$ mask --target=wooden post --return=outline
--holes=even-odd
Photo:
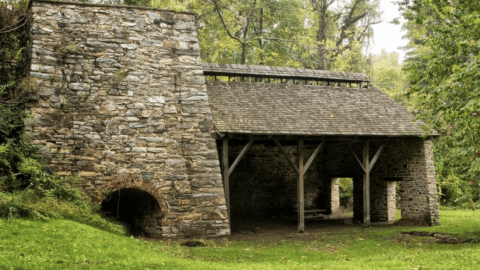
[[[304,185],[303,154],[303,140],[299,140],[297,149],[298,155],[298,169],[299,171],[297,192],[298,191],[297,197],[298,217],[298,232],[300,233],[304,233]]]
[[[369,155],[369,141],[365,141],[363,152],[363,167],[365,168],[364,181],[363,199],[364,221],[364,227],[369,227],[370,225],[370,176]]]
[[[230,206],[229,185],[229,175],[228,154],[228,139],[223,139],[222,156],[223,175],[224,185],[224,192],[226,201],[227,211],[229,220],[230,230],[231,228],[231,223],[232,221],[230,211]]]
[[[363,179],[363,197],[364,223],[364,227],[370,227],[370,173],[386,145],[387,144],[382,144],[377,151],[371,161],[369,161],[369,141],[365,141],[363,151],[363,162],[361,162],[352,149],[349,144],[346,144],[347,147],[352,154],[354,156],[358,163],[365,173]]]

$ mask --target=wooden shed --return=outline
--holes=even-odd
[[[367,226],[372,222],[394,221],[398,194],[400,199],[402,219],[420,224],[435,224],[439,222],[438,201],[431,142],[438,134],[421,121],[415,121],[414,116],[403,107],[371,84],[368,76],[359,73],[339,72],[277,67],[228,64],[203,64],[209,100],[222,169],[224,190],[231,224],[235,224],[235,219],[253,215],[257,212],[268,213],[271,209],[290,208],[293,197],[298,215],[298,232],[305,232],[304,218],[319,208],[325,208],[330,213],[333,208],[331,195],[335,180],[340,177],[350,177],[354,179],[354,218]],[[255,186],[248,190],[243,187],[253,182]],[[262,206],[262,199],[275,201]],[[396,182],[400,182],[400,189],[396,192]],[[237,200],[232,202],[232,194],[236,194]],[[238,215],[231,212],[238,208]],[[281,154],[283,161],[277,159]],[[291,193],[296,190],[296,196]]]

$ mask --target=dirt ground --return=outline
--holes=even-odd
[[[275,219],[253,220],[232,220],[232,234],[230,240],[233,241],[251,241],[263,239],[273,239],[277,238],[308,241],[310,239],[315,239],[310,235],[315,233],[337,231],[349,228],[363,228],[362,224],[353,222],[351,217],[332,216],[328,219],[305,220],[305,233],[298,233],[298,225],[296,220]],[[385,226],[393,226],[393,224],[387,223],[374,223],[372,227]]]

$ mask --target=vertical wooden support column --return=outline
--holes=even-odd
[[[363,166],[365,169],[363,191],[363,200],[364,220],[364,227],[369,227],[370,225],[370,175],[369,154],[369,141],[365,141],[363,152]]]
[[[299,172],[297,186],[297,196],[298,218],[298,231],[299,233],[303,233],[305,228],[304,223],[304,176],[303,153],[303,140],[299,140],[297,149],[298,155],[298,168]]]
[[[230,213],[230,204],[229,183],[229,175],[228,154],[228,139],[223,139],[222,154],[222,159],[224,187],[224,192],[225,196],[228,215],[230,227],[231,229],[231,223],[232,221]]]

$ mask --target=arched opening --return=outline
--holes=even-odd
[[[137,188],[123,188],[115,191],[111,193],[102,201],[101,210],[110,216],[125,224],[129,233],[135,236],[142,236],[154,238],[158,238],[162,237],[162,220],[163,214],[157,200],[149,193]]]

